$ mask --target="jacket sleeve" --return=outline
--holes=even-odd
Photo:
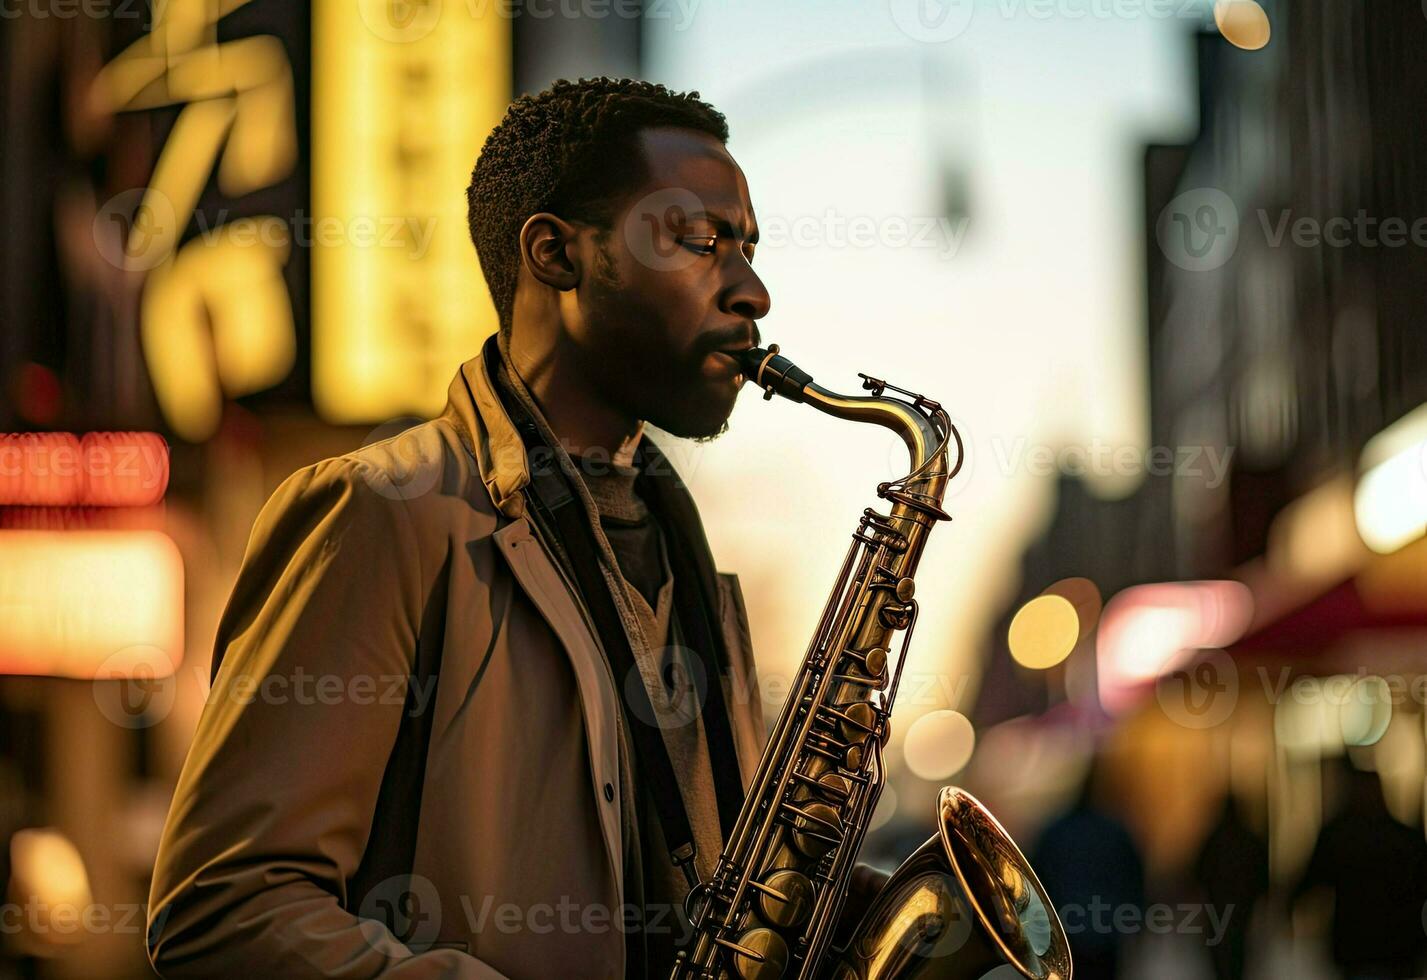
[[[448,948],[414,952],[380,922],[346,911],[346,887],[366,849],[382,777],[404,708],[423,602],[422,566],[403,499],[378,470],[359,460],[338,457],[300,470],[280,485],[257,519],[239,575],[218,629],[214,654],[224,654],[172,799],[151,884],[147,944],[152,966],[164,978],[232,977],[496,978],[501,975],[463,951]]]

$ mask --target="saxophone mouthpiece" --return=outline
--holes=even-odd
[[[740,354],[740,362],[744,378],[764,391],[765,400],[770,400],[775,393],[795,402],[803,403],[805,387],[813,381],[812,376],[799,368],[779,351],[778,345],[772,344],[767,348],[752,347]]]

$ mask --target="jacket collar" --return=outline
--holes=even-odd
[[[492,371],[492,364],[503,363],[508,376],[513,374],[504,344],[497,333],[486,340],[480,353],[463,363],[449,386],[447,405],[443,415],[455,425],[465,446],[476,461],[484,485],[496,509],[514,520],[525,515],[525,500],[522,492],[531,479],[525,445],[502,401]],[[669,478],[657,481],[664,493],[697,525],[697,513],[688,497],[686,484],[653,440],[645,436],[638,444],[637,465],[649,475]]]
[[[487,359],[490,354],[503,357],[496,334],[486,340],[482,351],[462,364],[449,386],[447,405],[443,415],[455,425],[462,441],[475,460],[484,485],[496,509],[509,518],[515,519],[525,515],[525,503],[522,491],[531,480],[524,443],[504,407],[497,392]]]

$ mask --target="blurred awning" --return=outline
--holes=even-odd
[[[1370,631],[1427,630],[1427,539],[1421,539],[1390,555],[1371,554],[1353,575],[1335,584],[1306,594],[1293,582],[1257,569],[1244,576],[1254,591],[1259,614],[1247,634],[1229,649],[1236,654],[1290,653],[1296,656],[1311,655],[1335,648],[1351,635]]]

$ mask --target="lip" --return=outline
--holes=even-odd
[[[712,352],[705,361],[706,367],[706,374],[719,378],[732,378],[742,373],[742,366],[740,355],[749,348],[719,350]]]

